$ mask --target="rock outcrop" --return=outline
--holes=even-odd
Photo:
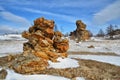
[[[10,68],[14,69],[16,72],[23,73],[34,73],[34,71],[39,71],[44,70],[49,66],[48,61],[49,60],[51,60],[53,62],[57,62],[57,58],[60,57],[64,58],[67,57],[67,53],[66,53],[69,47],[69,43],[68,40],[62,37],[63,36],[61,32],[57,31],[58,32],[54,32],[54,21],[45,19],[43,18],[39,18],[34,21],[34,25],[31,27],[30,27],[28,31],[24,31],[22,34],[22,37],[26,38],[28,41],[23,44],[23,53],[20,55],[16,57],[15,56],[14,59],[15,60],[11,59],[10,58],[13,58],[13,57],[8,58],[10,59],[8,60],[13,60],[10,66]]]
[[[70,33],[71,38],[73,39],[77,39],[77,42],[82,41],[88,40],[90,38],[90,34],[88,30],[86,30],[86,24],[84,24],[81,20],[77,20],[76,23],[77,29],[74,31]]]

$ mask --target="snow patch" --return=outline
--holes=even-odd
[[[82,77],[76,77],[76,80],[86,80]]]
[[[57,60],[59,61],[55,63],[54,62],[48,61],[50,66],[48,67],[53,68],[61,68],[59,69],[64,68],[70,68],[79,67],[78,61],[73,59],[67,58],[61,59],[63,58],[58,58]]]
[[[38,75],[24,75],[16,73],[15,72],[11,70],[7,70],[8,74],[5,80],[70,80],[70,79],[63,77],[59,76],[45,75],[44,74]]]

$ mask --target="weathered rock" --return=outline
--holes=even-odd
[[[77,20],[76,23],[77,29],[74,31],[70,33],[71,39],[77,39],[77,42],[81,41],[85,41],[89,39],[90,38],[90,34],[88,30],[86,30],[86,24],[84,24],[81,20]]]
[[[54,46],[57,52],[62,53],[66,52],[67,51],[69,47],[68,40],[63,40],[59,42],[56,42],[55,41]]]
[[[1,80],[5,79],[7,75],[7,71],[4,69],[3,68],[0,72],[0,80]]]
[[[54,62],[57,62],[57,58],[59,57],[66,58],[68,56],[67,53],[66,53],[69,47],[69,43],[67,39],[63,39],[62,36],[63,36],[61,32],[57,31],[58,32],[54,32],[54,21],[45,19],[42,17],[43,18],[39,18],[34,21],[34,25],[27,30],[29,31],[25,31],[22,33],[22,37],[26,38],[28,41],[23,44],[23,53],[15,58],[14,57],[14,61],[12,57],[12,59],[11,58],[10,56],[9,61],[12,60],[12,61],[11,62],[9,67],[13,69],[17,72],[22,73],[34,73],[35,71],[39,71],[44,70],[48,67],[49,63],[48,65],[48,60],[50,60]]]
[[[91,45],[89,46],[87,47],[89,48],[96,48],[92,45]]]

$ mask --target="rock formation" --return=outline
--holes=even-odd
[[[90,38],[90,34],[88,30],[86,30],[86,24],[84,24],[81,20],[77,20],[76,23],[77,29],[74,31],[70,33],[70,35],[72,38],[73,39],[77,39],[77,42],[82,41],[88,40]]]
[[[17,72],[22,73],[33,73],[35,71],[45,70],[48,67],[49,63],[48,65],[48,60],[50,60],[54,62],[57,62],[57,58],[60,57],[64,58],[67,57],[67,53],[66,53],[69,47],[69,43],[67,39],[61,37],[63,36],[61,32],[57,31],[58,32],[54,32],[54,21],[45,19],[43,18],[39,18],[34,21],[34,25],[31,27],[30,27],[28,31],[24,31],[22,34],[22,37],[26,38],[28,41],[23,44],[23,54],[20,55],[16,57],[10,57],[9,60],[11,60],[11,58],[14,58],[15,61],[12,61],[11,65],[9,66],[12,68]]]

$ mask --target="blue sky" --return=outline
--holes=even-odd
[[[58,29],[64,33],[66,33],[72,31],[76,29],[76,25],[75,24],[76,20],[81,20],[87,25],[87,29],[91,31],[91,32],[95,34],[101,29],[105,30],[108,25],[109,27],[109,24],[118,25],[119,29],[120,27],[120,0],[0,0],[0,33],[6,33],[17,32],[21,32],[28,29],[29,27],[33,25],[33,20],[34,20],[39,17],[44,17],[47,19],[54,20],[56,25],[58,26]]]

